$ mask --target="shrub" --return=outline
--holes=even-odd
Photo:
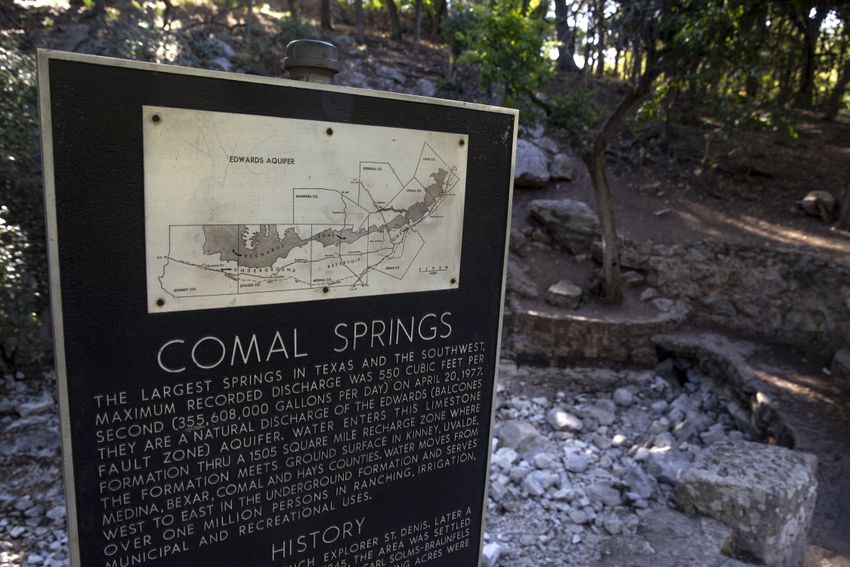
[[[548,117],[548,123],[552,126],[564,129],[571,133],[577,134],[599,121],[602,115],[602,110],[593,98],[593,90],[580,85],[571,85],[563,94],[550,97],[550,103],[551,111]]]
[[[504,104],[523,107],[525,98],[529,97],[545,85],[552,71],[551,64],[542,54],[548,24],[540,19],[523,16],[517,9],[507,4],[496,4],[493,8],[483,5],[461,6],[446,27],[450,33],[452,50],[459,53],[458,63],[464,65],[478,65],[480,69],[479,80],[482,88],[492,92],[493,87],[504,90]]]
[[[0,208],[0,354],[7,366],[13,367],[20,350],[31,347],[44,337],[40,317],[44,301],[39,289],[39,282],[27,264],[26,254],[30,244],[20,226],[6,222],[10,210],[3,204]]]
[[[13,39],[6,35],[0,33],[0,90],[2,94],[0,98],[0,165],[4,169],[27,173],[36,168],[38,159],[37,97],[36,92],[35,65],[33,57],[20,54]]]

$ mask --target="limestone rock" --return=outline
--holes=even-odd
[[[816,469],[816,456],[780,447],[743,441],[723,441],[714,444],[696,457],[692,467],[685,472],[677,489],[677,504],[686,513],[704,515],[723,522],[734,529],[735,546],[771,566],[794,566],[803,564],[807,534],[814,510],[817,490]]]
[[[850,378],[850,348],[843,348],[836,352],[832,359],[831,368],[832,373],[844,377]]]
[[[212,37],[204,38],[204,46],[207,51],[220,55],[229,60],[236,58],[236,53],[233,47],[226,42],[218,38]]]
[[[621,279],[623,283],[629,287],[641,287],[646,283],[646,279],[644,275],[636,271],[630,271],[626,271],[621,274]]]
[[[431,81],[427,79],[423,78],[416,79],[416,81],[412,90],[412,94],[429,97],[435,96],[437,89],[436,85]]]
[[[533,217],[544,225],[551,235],[555,243],[575,254],[586,250],[596,238],[600,227],[598,216],[587,204],[581,201],[566,199],[558,200],[533,200],[528,207]]]
[[[710,294],[699,301],[710,310],[713,314],[728,317],[734,317],[737,315],[737,311],[733,304],[726,298],[717,294]]]
[[[549,137],[544,136],[540,136],[535,138],[534,144],[546,151],[552,154],[557,154],[560,150],[560,145],[556,141]]]
[[[547,413],[546,418],[547,422],[557,431],[561,431],[565,430],[575,432],[583,431],[584,425],[581,419],[570,413],[560,408],[553,408]]]
[[[639,299],[643,302],[651,301],[659,296],[659,294],[657,290],[653,288],[647,288],[642,292]]]
[[[501,553],[501,548],[499,544],[494,542],[484,544],[482,552],[482,567],[497,567]]]
[[[546,302],[554,306],[569,309],[576,309],[580,303],[583,293],[582,289],[568,280],[562,280],[548,288],[545,295]]]
[[[542,124],[536,124],[532,127],[528,127],[523,125],[520,126],[520,132],[529,136],[534,139],[539,139],[544,135],[545,131],[545,126]]]
[[[521,297],[533,299],[538,297],[539,293],[535,282],[527,272],[524,266],[512,257],[509,257],[506,285],[507,291],[517,294]]]
[[[407,77],[395,68],[387,66],[379,66],[375,71],[377,75],[386,79],[389,79],[399,84],[403,84],[407,81]]]
[[[691,465],[687,458],[677,450],[668,448],[654,448],[648,451],[647,460],[647,471],[654,476],[660,482],[675,486],[679,482]]]
[[[648,513],[637,535],[625,535],[613,538],[608,543],[596,567],[679,567],[684,565],[707,567],[731,567],[735,565],[744,565],[721,555],[731,541],[731,530],[719,522],[706,518],[690,518],[673,510],[661,509]]]
[[[525,455],[531,454],[543,447],[545,443],[545,439],[537,430],[534,426],[529,423],[520,421],[509,421],[501,424],[498,429],[498,437],[501,447],[508,447],[512,448],[520,454]]]
[[[549,181],[550,177],[546,155],[544,151],[535,145],[525,140],[517,140],[515,176],[515,184],[519,187],[543,187]]]
[[[213,70],[218,70],[226,72],[230,72],[232,69],[232,65],[230,60],[222,56],[218,56],[211,59],[207,62],[207,68]]]
[[[592,500],[600,502],[607,506],[613,507],[619,505],[621,501],[620,491],[616,489],[608,482],[603,481],[599,481],[594,483],[588,488],[587,493]]]
[[[352,49],[356,47],[356,42],[354,38],[349,35],[345,34],[341,34],[334,36],[330,39],[335,45],[341,48],[348,49]]]
[[[41,397],[29,399],[20,403],[17,408],[18,414],[22,417],[26,417],[32,415],[48,413],[53,407],[54,402],[52,397],[48,392],[44,392]]]
[[[630,389],[624,387],[618,389],[614,391],[612,397],[615,403],[619,406],[626,407],[630,406],[634,402],[634,398],[633,394]]]
[[[820,217],[824,222],[828,222],[832,219],[836,206],[836,200],[829,191],[810,191],[798,204],[807,215]]]
[[[576,177],[577,160],[568,154],[558,154],[557,153],[550,164],[549,169],[550,175],[553,180],[562,180],[571,181]]]
[[[501,447],[492,455],[491,462],[492,465],[497,466],[506,471],[509,471],[511,467],[518,459],[518,454],[512,447]]]
[[[600,399],[596,403],[585,410],[587,415],[597,421],[601,425],[605,426],[613,424],[616,419],[616,406],[612,400]]]

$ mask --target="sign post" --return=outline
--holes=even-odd
[[[517,117],[513,110],[310,83],[245,76],[62,53],[38,53],[53,318],[60,397],[72,565],[127,565],[473,566],[479,562],[503,296]]]

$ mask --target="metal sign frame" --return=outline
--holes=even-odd
[[[386,117],[367,117],[357,108],[387,105],[394,113],[389,121],[393,126],[426,127],[419,112],[440,116],[447,112],[461,121],[463,130],[470,129],[469,161],[484,165],[471,168],[465,215],[461,288],[468,286],[463,298],[452,295],[455,307],[479,296],[470,286],[484,285],[493,292],[485,298],[495,303],[472,313],[487,319],[484,331],[470,331],[475,322],[459,324],[470,337],[487,337],[488,355],[485,389],[489,394],[488,423],[483,424],[483,462],[478,464],[483,492],[476,497],[481,504],[475,557],[480,558],[494,411],[495,381],[500,347],[518,119],[517,110],[447,100],[123,60],[41,50],[37,53],[51,301],[61,420],[65,486],[71,565],[78,566],[95,558],[85,539],[99,527],[89,515],[91,493],[79,494],[93,470],[84,465],[92,450],[77,434],[91,416],[75,391],[103,378],[97,369],[143,366],[127,374],[148,372],[149,363],[133,360],[133,341],[144,342],[134,318],[167,317],[179,327],[190,318],[201,317],[200,326],[216,319],[207,312],[147,315],[136,289],[98,289],[85,296],[75,265],[91,261],[86,248],[69,244],[69,239],[103,236],[97,230],[69,229],[75,223],[98,223],[97,215],[112,206],[136,206],[142,181],[135,174],[139,172],[139,130],[128,132],[127,147],[98,146],[115,141],[114,132],[92,144],[88,136],[99,137],[113,117],[104,116],[114,111],[118,122],[140,120],[140,116],[129,117],[121,98],[134,89],[144,91],[138,96],[152,104],[194,105],[205,109],[231,111],[243,104],[235,98],[245,92],[250,113],[262,115],[260,105],[275,109],[270,115],[285,116],[293,108],[270,103],[266,97],[285,94],[289,101],[314,100],[309,111],[295,113],[309,119],[323,118],[332,122],[382,124]],[[491,222],[500,227],[497,242],[483,242],[466,231],[482,219],[467,222],[474,214],[495,214]],[[118,192],[133,186],[133,199],[118,196],[116,203],[86,204],[86,199],[104,195],[105,178],[115,178]],[[103,350],[92,351],[91,337],[78,338],[80,326],[101,325],[112,320],[112,329],[102,328]],[[355,307],[356,316],[374,311],[376,304],[348,298],[333,307],[342,312]],[[119,158],[73,153],[71,164],[66,154],[77,143],[106,152],[120,152]],[[203,100],[180,91],[188,85],[210,92],[224,86],[219,98]],[[280,318],[287,305],[245,308],[248,318],[262,313]],[[106,93],[88,81],[106,76]],[[125,236],[139,238],[139,223],[132,223]],[[151,561],[158,565],[186,564],[177,556],[176,563],[167,559]],[[487,263],[466,262],[467,257],[487,255]],[[138,356],[150,357],[151,345],[139,346]],[[140,259],[131,255],[127,260],[136,274]],[[475,211],[475,205],[493,200],[486,211]],[[393,305],[393,313],[401,313],[411,304]],[[127,273],[105,279],[121,284]],[[89,209],[95,218],[81,219],[80,212]],[[93,119],[91,129],[74,130]],[[115,263],[106,262],[105,270],[119,269]],[[102,98],[96,101],[88,96],[99,91]],[[156,324],[152,332],[161,332],[164,325]],[[303,319],[308,311],[303,309],[296,315]],[[447,297],[429,294],[428,299]],[[128,330],[120,329],[126,319]]]

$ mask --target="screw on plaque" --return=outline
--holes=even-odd
[[[326,133],[328,136],[332,136],[334,132],[332,128],[328,127],[330,128],[327,128]]]
[[[153,123],[156,124],[157,124],[161,123],[162,119],[161,115],[159,114],[153,114],[151,118]]]
[[[450,283],[454,285],[455,284],[457,283],[457,279],[455,278],[451,278]]]
[[[325,286],[327,287],[323,287],[323,293],[328,293],[329,291],[329,287]]]
[[[465,141],[466,140],[462,139],[458,141],[460,146],[464,146],[465,145]]]
[[[340,71],[339,56],[337,48],[331,43],[325,41],[310,39],[302,39],[289,42],[286,46],[283,63],[284,69],[288,72],[291,79],[318,83],[329,84],[333,82],[334,75]]]
[[[164,299],[160,298],[158,300],[157,298],[156,304],[157,306],[162,307],[166,304],[165,303]]]

